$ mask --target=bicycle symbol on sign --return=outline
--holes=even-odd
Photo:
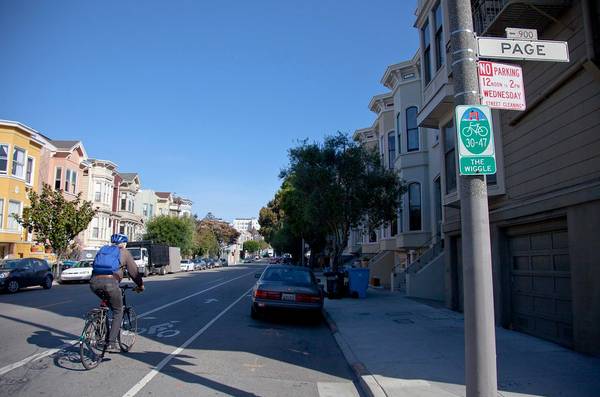
[[[488,136],[489,132],[488,128],[476,122],[471,121],[468,126],[464,127],[461,131],[462,135],[468,138],[472,136],[473,134],[477,135],[481,137],[485,137]]]

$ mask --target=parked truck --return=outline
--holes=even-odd
[[[170,247],[164,244],[156,244],[151,241],[138,241],[127,243],[127,249],[132,255],[138,267],[138,271],[144,276],[152,274],[158,274],[163,275],[169,273],[178,272],[180,269],[180,264],[181,256],[179,247]]]

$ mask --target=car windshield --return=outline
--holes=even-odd
[[[139,249],[128,249],[128,250],[131,254],[134,260],[138,260],[141,259],[141,250]]]
[[[311,280],[310,273],[304,270],[297,269],[293,268],[269,268],[271,269],[266,269],[262,279],[265,281],[280,281],[292,283],[310,284]]]
[[[26,268],[26,264],[24,261],[18,260],[7,260],[2,263],[2,267],[10,269],[22,269]]]
[[[92,267],[92,264],[94,264],[90,261],[82,261],[78,263],[73,267],[76,268],[88,268]]]

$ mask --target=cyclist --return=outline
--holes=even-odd
[[[129,251],[125,249],[128,239],[126,235],[122,234],[112,234],[111,239],[112,245],[108,245],[101,248],[94,259],[92,277],[90,281],[90,289],[100,298],[106,300],[113,313],[113,320],[109,335],[108,345],[106,351],[113,353],[120,351],[117,342],[117,338],[119,334],[123,315],[123,302],[119,284],[123,277],[123,268],[127,270],[129,277],[137,284],[136,292],[140,292],[144,290],[143,281],[139,273],[136,265]]]

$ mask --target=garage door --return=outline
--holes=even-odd
[[[511,286],[511,312],[512,328],[571,347],[572,343],[572,315],[570,265],[568,253],[568,238],[566,226],[552,230],[548,230],[548,225],[540,224],[509,230],[509,239],[511,266],[510,274]],[[537,232],[522,233],[525,230],[536,230]]]

